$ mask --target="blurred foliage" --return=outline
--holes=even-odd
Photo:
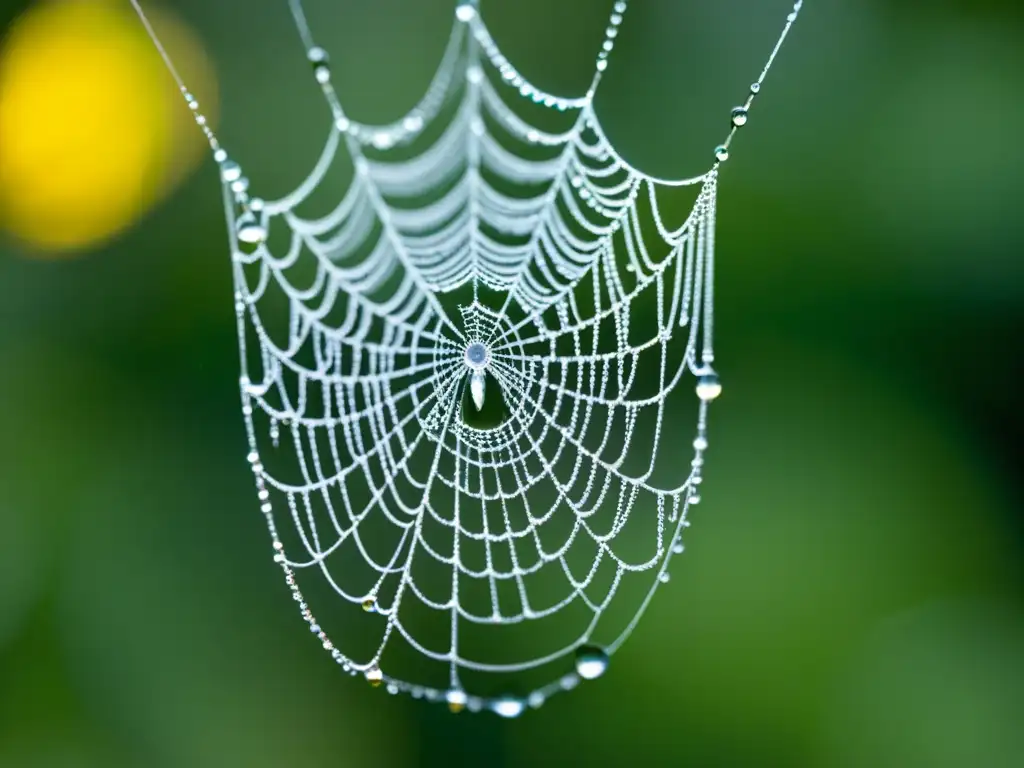
[[[182,100],[167,75],[163,63],[129,4],[115,0],[52,0],[26,12],[8,29],[0,67],[0,220],[10,232],[42,253],[59,254],[98,244],[136,221],[145,209],[174,186],[195,163],[204,142],[180,108]],[[158,16],[170,54],[183,62],[186,75],[200,93],[212,93],[208,64],[191,35],[173,17]]]
[[[9,238],[0,243],[0,767],[156,766],[663,765],[711,768],[1010,768],[1024,756],[1024,549],[1020,337],[1024,329],[1021,108],[1023,10],[1016,2],[809,0],[721,177],[717,344],[726,392],[712,412],[712,445],[703,502],[674,575],[605,677],[514,722],[465,715],[384,694],[339,674],[299,622],[267,552],[265,531],[253,501],[237,404],[235,339],[218,187],[210,160],[185,179],[201,141],[184,107],[170,108],[173,83],[154,84],[154,59],[119,15],[107,71],[86,47],[64,46],[84,25],[25,33],[53,5],[3,4],[0,188]],[[631,8],[597,105],[611,137],[639,167],[670,177],[704,170],[731,108],[758,70],[787,8],[787,0],[646,0]],[[282,0],[235,3],[180,0],[154,18],[163,33],[184,40],[179,64],[211,108],[217,71],[221,136],[267,198],[296,184],[318,153],[328,120]],[[370,121],[398,116],[421,92],[444,44],[449,2],[306,0],[349,111]],[[555,90],[576,91],[584,84],[608,9],[592,0],[483,0],[499,40],[528,76]],[[18,149],[35,134],[79,143],[50,168]],[[35,258],[73,241],[81,257],[57,262]],[[95,226],[54,240],[68,221]],[[160,207],[144,212],[176,182],[185,184]]]

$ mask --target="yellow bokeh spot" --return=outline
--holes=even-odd
[[[0,226],[36,250],[55,254],[68,253],[103,242],[133,223],[202,157],[203,138],[152,44],[127,0],[49,0],[30,9],[12,25],[0,56]],[[151,18],[173,60],[202,103],[208,118],[214,88],[210,68],[197,42],[177,19],[151,10]]]

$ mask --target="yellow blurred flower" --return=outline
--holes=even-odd
[[[52,254],[68,253],[101,243],[133,223],[191,169],[202,155],[204,141],[130,4],[122,0],[50,0],[32,7],[12,25],[0,55],[0,226],[37,251]],[[156,8],[149,8],[154,25],[186,81],[198,96],[209,119],[214,89],[212,71],[196,39],[181,22]]]

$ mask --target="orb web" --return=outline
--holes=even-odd
[[[346,113],[332,85],[330,56],[316,44],[299,0],[288,3],[330,115],[326,143],[310,175],[291,193],[274,201],[253,197],[241,168],[221,147],[179,78],[179,83],[219,162],[231,246],[241,367],[242,407],[259,504],[271,534],[273,555],[311,632],[344,670],[391,690],[509,717],[603,673],[668,574],[702,481],[709,404],[722,390],[713,366],[715,204],[719,169],[801,4],[794,6],[771,55],[705,174],[669,181],[640,172],[618,154],[605,135],[592,105],[627,7],[615,2],[589,88],[579,97],[560,97],[531,84],[500,51],[475,3],[458,4],[449,44],[425,96],[407,115],[388,125],[363,124]],[[696,402],[695,421],[680,449],[677,404],[688,395]],[[342,178],[345,191],[312,214],[306,209],[330,179]],[[672,193],[690,195],[681,210]]]

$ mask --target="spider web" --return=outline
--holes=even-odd
[[[612,148],[592,107],[627,5],[615,2],[588,91],[578,98],[561,98],[532,84],[501,54],[474,2],[460,4],[443,59],[421,102],[392,125],[367,126],[346,115],[331,84],[329,56],[315,44],[299,0],[289,3],[333,120],[326,144],[311,174],[290,194],[272,202],[252,197],[240,167],[228,158],[182,87],[220,162],[234,266],[243,409],[254,477],[278,564],[309,628],[343,668],[389,690],[511,717],[603,672],[668,574],[702,479],[708,405],[721,390],[713,366],[714,222],[719,167],[798,11],[797,2],[771,55],[707,173],[681,181],[658,179],[635,169]],[[685,440],[688,470],[678,444],[675,403],[696,388],[696,424]],[[305,211],[335,176],[344,180],[345,192],[314,214]],[[691,193],[683,213],[665,198],[673,192]]]

